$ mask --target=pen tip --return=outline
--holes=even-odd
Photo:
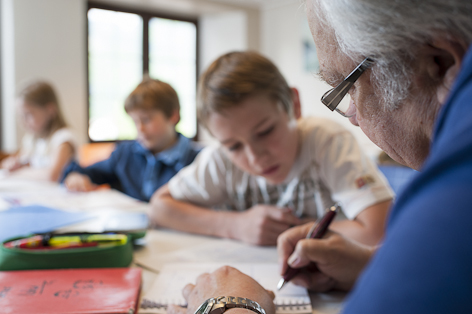
[[[281,278],[277,285],[277,290],[279,290],[285,285],[287,281],[286,282],[284,278]]]

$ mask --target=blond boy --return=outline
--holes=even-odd
[[[198,94],[199,120],[218,141],[219,145],[205,148],[193,163],[180,172],[153,196],[150,217],[155,224],[189,232],[235,239],[258,245],[275,245],[278,235],[290,227],[320,216],[325,208],[337,201],[341,203],[346,219],[334,222],[331,228],[364,243],[371,244],[377,243],[383,235],[385,219],[393,194],[386,181],[373,164],[363,153],[352,135],[340,126],[330,121],[316,118],[300,119],[300,103],[297,90],[290,88],[274,64],[264,57],[254,52],[234,52],[225,55],[216,60],[200,78]]]

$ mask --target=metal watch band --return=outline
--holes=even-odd
[[[266,314],[265,310],[256,302],[246,298],[229,296],[222,296],[213,298],[208,301],[213,304],[208,314],[220,314],[232,308],[245,308],[249,310],[253,311],[259,314]]]

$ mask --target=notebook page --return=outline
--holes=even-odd
[[[278,258],[276,247],[268,247],[254,246],[234,240],[212,238],[191,234],[175,233],[169,236],[169,232],[164,232],[157,230],[153,230],[153,232],[148,234],[146,238],[149,244],[147,248],[142,252],[135,252],[134,257],[135,263],[155,271],[159,273],[164,265],[176,263],[190,263],[194,264],[205,263],[213,263],[229,265],[231,264],[254,263],[275,263]]]
[[[162,269],[151,288],[144,296],[139,313],[165,313],[167,304],[178,304],[185,307],[186,303],[182,295],[182,290],[187,283],[195,283],[198,276],[205,272],[211,272],[226,264],[206,263],[175,263],[171,264],[166,264]],[[278,265],[273,263],[269,264],[262,263],[258,264],[250,263],[229,264],[229,265],[252,277],[265,288],[273,291],[276,295],[275,301],[277,314],[294,313],[312,313],[312,309],[310,299],[306,289],[294,285],[289,282],[278,292],[276,287],[280,277],[278,270]]]

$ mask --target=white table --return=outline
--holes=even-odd
[[[243,262],[262,263],[272,263],[277,262],[277,253],[275,247],[258,247],[231,240],[215,238],[190,234],[170,230],[150,229],[141,243],[135,250],[133,266],[137,266],[143,268],[143,276],[142,295],[148,291],[162,266],[166,263],[179,262],[218,262],[239,263]],[[145,212],[149,204],[138,201],[114,190],[103,190],[86,193],[73,193],[66,191],[64,187],[54,183],[40,180],[35,177],[29,177],[23,173],[19,175],[4,177],[0,177],[0,211],[10,207],[12,203],[18,203],[22,205],[38,204],[66,210],[95,212],[106,211],[122,211]],[[313,309],[313,314],[332,314],[339,313],[345,293],[332,292],[324,294],[310,293]],[[79,228],[87,228],[87,231],[92,231],[96,227],[91,221],[72,226],[73,230]],[[70,227],[62,229],[66,232]]]

